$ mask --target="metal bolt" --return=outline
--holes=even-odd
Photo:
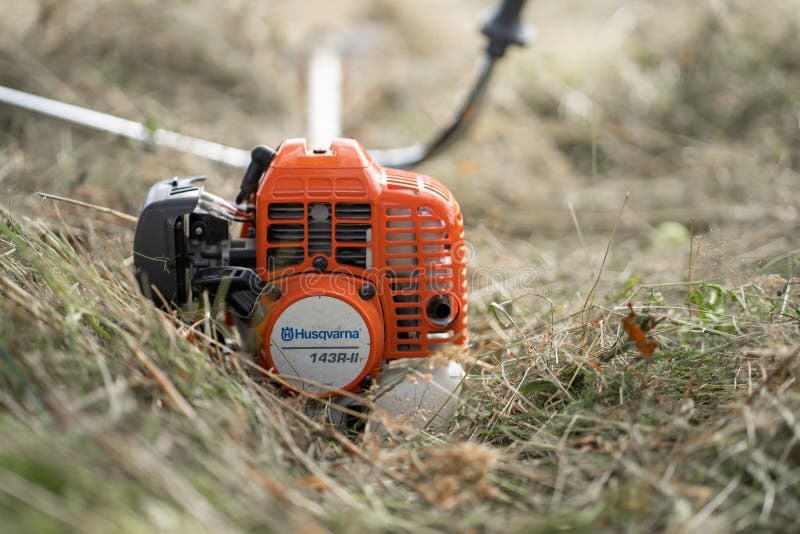
[[[282,296],[282,291],[278,285],[274,284],[268,284],[261,293],[268,298],[274,301],[280,299]]]
[[[194,234],[198,237],[202,236],[204,232],[203,227],[201,226],[196,226],[194,232]]]
[[[374,379],[372,375],[367,375],[360,381],[359,385],[362,389],[367,390],[369,390],[372,386],[374,382]]]
[[[365,284],[360,287],[359,292],[359,296],[364,300],[368,300],[375,296],[376,291],[374,286],[370,284]]]
[[[328,262],[326,258],[322,256],[317,256],[312,260],[312,265],[316,270],[320,271],[324,271],[328,266]]]
[[[323,203],[317,203],[312,206],[309,211],[309,216],[313,222],[327,222],[330,218],[330,208],[327,204]]]

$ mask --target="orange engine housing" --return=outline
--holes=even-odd
[[[292,387],[315,393],[343,391],[357,392],[371,385],[386,360],[424,357],[448,344],[465,345],[467,316],[465,247],[461,209],[450,192],[436,180],[419,174],[380,167],[356,141],[337,138],[328,150],[311,150],[303,139],[284,140],[267,171],[262,175],[256,197],[256,271],[264,281],[281,288],[281,298],[269,303],[269,315],[258,327],[258,361],[263,367],[286,377]]]

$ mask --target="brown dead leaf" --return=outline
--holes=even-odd
[[[639,327],[634,320],[637,316],[631,303],[627,303],[631,313],[622,318],[622,324],[629,337],[635,344],[639,353],[639,357],[647,362],[651,361],[655,350],[659,345],[653,338],[649,336]]]

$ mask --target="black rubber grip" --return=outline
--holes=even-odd
[[[276,154],[274,150],[262,145],[258,145],[251,150],[251,162],[246,170],[240,186],[240,191],[236,198],[236,203],[240,204],[251,194],[257,191],[261,175],[265,172]]]
[[[502,2],[497,14],[498,20],[505,24],[513,25],[519,23],[519,21],[521,10],[525,3],[525,0],[505,0]]]

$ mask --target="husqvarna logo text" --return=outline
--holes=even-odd
[[[346,339],[359,339],[360,335],[360,330],[345,330],[341,329],[333,330],[311,330],[299,328],[287,327],[281,327],[281,341],[288,342],[296,339],[313,340]]]

